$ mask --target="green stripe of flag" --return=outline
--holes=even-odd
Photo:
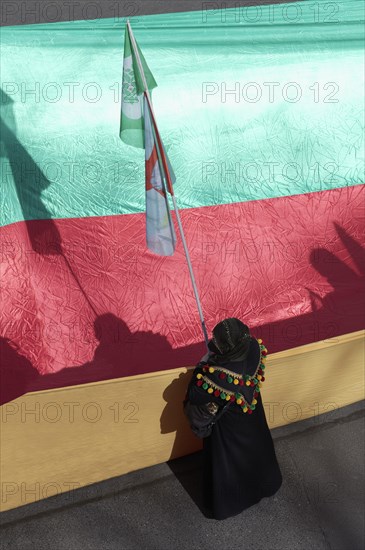
[[[144,130],[142,106],[141,95],[144,91],[144,87],[137,60],[132,47],[132,43],[128,28],[126,25],[125,35],[123,73],[122,94],[121,119],[120,124],[120,138],[126,143],[135,147],[144,148]],[[145,76],[148,89],[151,90],[157,86],[156,82],[137,43],[136,43]]]

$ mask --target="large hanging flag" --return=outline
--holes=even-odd
[[[146,186],[146,235],[147,245],[150,250],[156,254],[166,256],[174,254],[176,243],[176,237],[163,178],[163,170],[158,152],[158,146],[152,124],[152,117],[146,96],[144,96],[145,141],[145,168]],[[170,168],[170,175],[173,182],[175,178]]]
[[[120,125],[120,138],[127,144],[140,148],[144,148],[143,114],[142,109],[142,98],[141,94],[145,91],[142,78],[132,44],[132,40],[128,25],[126,25],[124,51],[121,118]],[[156,82],[137,43],[135,43],[138,50],[148,89],[151,90],[157,86]]]
[[[242,24],[235,22],[230,28],[230,63],[226,63],[228,47],[225,27],[218,15],[201,33],[201,14],[197,12],[138,17],[138,37],[146,59],[167,88],[166,96],[175,100],[177,85],[185,83],[172,120],[165,119],[165,131],[176,127],[173,164],[182,181],[183,225],[189,242],[196,243],[191,251],[193,265],[199,265],[199,279],[210,326],[231,314],[241,318],[261,336],[272,353],[364,329],[363,280],[365,274],[357,268],[361,252],[355,243],[363,243],[365,181],[362,164],[361,81],[355,77],[362,67],[364,14],[358,0],[338,0],[337,24],[322,24],[304,17],[290,24],[283,15],[272,21],[272,5],[265,6],[257,22],[245,26],[246,40],[255,42],[264,20],[266,32],[250,55],[242,59],[242,49],[233,47],[242,39]],[[36,80],[46,85],[49,71],[61,83],[78,71],[78,79],[84,86],[103,64],[97,80],[104,92],[114,80],[114,63],[104,63],[116,38],[109,20],[87,21],[91,39],[85,46],[85,21],[55,24],[2,27],[1,36],[6,54],[1,59],[2,86],[8,97],[0,98],[2,123],[0,153],[1,184],[0,225],[1,290],[0,297],[0,363],[11,372],[11,386],[20,393],[146,373],[193,365],[202,350],[199,322],[192,315],[195,306],[183,253],[164,258],[145,251],[145,192],[137,192],[131,154],[142,150],[116,144],[109,121],[110,95],[104,93],[99,103],[86,102],[75,87],[75,102],[81,116],[75,117],[64,92],[60,101],[50,103],[45,92],[38,101],[21,102],[22,82],[29,91]],[[252,105],[253,88],[237,103],[231,94],[223,104],[220,100],[224,79],[228,93],[244,69],[258,83],[273,81],[290,84],[294,67],[298,70],[303,97],[296,102],[282,99],[286,88],[273,87],[273,103],[267,86],[261,86],[263,98]],[[202,88],[202,79],[220,84],[198,107],[197,94]],[[58,51],[70,52],[69,63],[55,65],[49,32]],[[347,58],[346,72],[338,73],[338,47]],[[41,118],[47,131],[48,146],[34,121]],[[323,86],[335,77],[340,87],[337,94]],[[94,315],[87,301],[91,301],[96,311],[109,312],[90,322]],[[38,376],[31,389],[25,389],[34,372]],[[334,222],[351,237],[346,243]],[[1,352],[9,341],[16,351]],[[321,15],[328,0],[318,0]],[[213,64],[208,42],[215,43]],[[84,293],[71,273],[68,263],[76,274]],[[70,42],[70,31],[81,39]],[[322,254],[325,247],[337,258]],[[294,97],[292,86],[287,91],[289,99]],[[342,268],[350,263],[354,274]],[[0,386],[7,391],[7,376]],[[254,6],[246,17],[254,18]],[[329,97],[342,100],[329,104]],[[264,59],[270,59],[271,74]],[[93,39],[93,28],[101,40]],[[234,22],[237,9],[230,12]],[[114,333],[109,327],[114,320]]]

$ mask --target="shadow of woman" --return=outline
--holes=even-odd
[[[191,431],[188,423],[183,411],[182,403],[186,395],[186,391],[193,371],[189,370],[188,372],[182,373],[167,386],[163,393],[163,397],[166,402],[160,420],[161,434],[175,432],[175,438],[167,464],[175,476],[192,500],[206,517],[209,517],[209,513],[204,507],[202,487],[201,470],[203,462],[202,451],[202,440],[198,439]]]

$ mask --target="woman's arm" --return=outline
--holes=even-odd
[[[189,402],[195,405],[200,405],[212,402],[219,404],[223,403],[220,398],[216,398],[213,394],[210,394],[200,387],[195,384],[197,380],[196,376],[199,372],[203,374],[202,366],[203,367],[205,363],[199,363],[195,369],[194,369],[192,377],[188,387],[186,397],[185,399],[191,401]]]

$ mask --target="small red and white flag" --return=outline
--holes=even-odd
[[[146,208],[146,235],[147,247],[156,254],[164,256],[170,256],[174,254],[176,243],[176,235],[168,201],[167,193],[163,175],[164,174],[161,157],[158,153],[158,145],[152,122],[152,115],[146,98],[144,95],[144,125],[145,147]],[[172,184],[176,180],[165,151],[163,151]]]

